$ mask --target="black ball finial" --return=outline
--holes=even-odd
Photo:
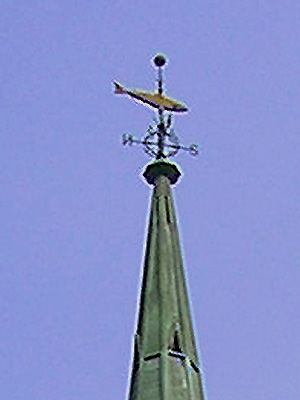
[[[154,63],[157,67],[161,67],[165,65],[166,61],[166,58],[161,54],[157,54],[154,59]]]

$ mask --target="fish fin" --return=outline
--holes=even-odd
[[[115,92],[113,93],[118,94],[123,94],[127,93],[125,88],[121,85],[118,82],[114,81],[115,88]]]

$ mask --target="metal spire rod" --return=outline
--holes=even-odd
[[[165,140],[165,129],[163,115],[163,108],[159,107],[158,111],[159,115],[159,124],[157,125],[158,131],[157,130],[158,140],[157,144],[158,148],[157,159],[163,158],[164,156]],[[166,64],[166,60],[163,56],[158,54],[154,59],[154,63],[158,68],[158,92],[161,97],[163,94],[162,70],[162,67]]]

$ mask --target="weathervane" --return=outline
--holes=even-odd
[[[158,91],[154,93],[137,90],[129,90],[118,83],[114,82],[116,94],[126,94],[138,101],[145,103],[150,106],[158,109],[158,119],[154,119],[155,126],[150,125],[144,137],[140,140],[135,138],[130,134],[123,134],[123,145],[142,144],[146,153],[157,159],[164,159],[176,155],[179,150],[189,151],[193,155],[198,155],[198,149],[197,145],[193,144],[188,147],[181,145],[177,136],[176,136],[172,127],[172,112],[184,112],[188,111],[187,107],[184,104],[164,95],[163,90],[162,68],[165,64],[166,60],[164,56],[158,53],[153,60],[155,65],[158,69]],[[164,118],[164,111],[169,111],[168,117]]]

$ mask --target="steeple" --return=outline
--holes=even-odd
[[[156,158],[146,166],[143,175],[147,183],[153,187],[152,199],[143,272],[138,321],[134,342],[134,353],[129,394],[129,400],[204,400],[203,384],[195,342],[184,270],[177,225],[176,215],[173,201],[171,186],[177,183],[181,173],[177,164],[169,161],[168,157],[175,154],[180,149],[188,150],[193,154],[197,154],[197,148],[195,144],[187,148],[180,145],[171,127],[171,113],[166,121],[163,114],[166,108],[159,105],[159,118],[154,129],[151,125],[144,140],[136,140],[130,135],[123,136],[124,144],[138,143],[144,145],[146,152]],[[163,99],[162,90],[162,73],[161,68],[165,62],[164,57],[159,55],[153,60],[159,69],[158,93]]]

